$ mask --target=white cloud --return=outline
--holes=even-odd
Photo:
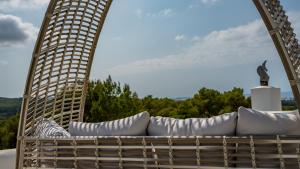
[[[200,1],[204,4],[208,4],[211,5],[216,3],[217,2],[221,0],[202,0]]]
[[[177,41],[182,41],[186,40],[186,36],[182,34],[179,34],[175,36],[174,40]]]
[[[161,10],[159,13],[160,15],[165,16],[171,16],[173,14],[173,10],[169,8],[168,8]]]
[[[222,0],[198,0],[198,2],[197,0],[195,4],[195,2],[189,5],[188,8],[188,9],[192,9],[200,7],[202,5],[213,5]]]
[[[201,38],[202,37],[196,36],[195,36],[190,40],[195,41],[199,41]]]
[[[42,5],[48,4],[50,0],[0,0],[0,9],[6,11],[7,11],[18,8],[34,8],[38,7]]]
[[[156,12],[146,12],[141,9],[138,9],[134,11],[134,14],[139,18],[143,18],[144,16],[147,17],[157,18],[158,17],[170,17],[174,15],[175,13],[173,9],[169,8],[165,8],[161,10]]]
[[[136,14],[138,18],[142,18],[143,14],[143,11],[141,9],[137,9],[134,13]]]
[[[34,27],[31,23],[29,23],[22,21],[19,17],[11,15],[1,14],[0,12],[0,46],[10,46],[23,43],[29,40],[31,40],[35,38],[37,34],[38,30],[38,29]]]
[[[151,13],[152,12],[147,13],[146,16],[149,17],[154,17],[152,18],[159,17],[169,17],[173,16],[175,12],[174,11],[174,10],[170,8],[166,8],[161,10],[160,11]]]
[[[277,57],[277,53],[264,25],[261,20],[256,20],[245,25],[234,27],[219,31],[214,31],[203,37],[199,37],[195,38],[191,46],[178,53],[169,55],[162,57],[143,60],[138,60],[132,63],[125,64],[116,66],[107,71],[113,75],[122,75],[135,74],[172,69],[184,69],[192,67],[213,67],[218,68],[226,66],[231,66],[243,64],[254,63],[261,58],[268,59],[272,59],[273,57]],[[182,39],[182,36],[179,35],[177,39]]]

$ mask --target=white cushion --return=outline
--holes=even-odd
[[[232,112],[234,113],[229,113],[218,116],[216,116],[209,118],[198,118],[182,119],[178,119],[166,117],[151,117],[150,122],[148,128],[148,134],[151,136],[219,136],[228,135],[230,136],[235,135],[237,112]]]
[[[251,109],[243,108],[245,107],[240,107],[238,111],[237,136],[238,135],[300,135],[300,117],[298,111],[280,112],[264,112]]]
[[[36,127],[34,134],[34,136],[43,138],[52,137],[70,137],[71,135],[63,128],[58,125],[55,121],[47,119],[41,119],[43,120],[39,121]]]
[[[112,121],[97,123],[93,123],[73,122],[71,121],[69,125],[69,132],[70,132],[72,136],[137,136],[146,135],[146,129],[149,122],[150,116],[148,112],[143,112],[136,115],[122,119]]]

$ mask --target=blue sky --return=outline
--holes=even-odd
[[[159,97],[170,97],[191,96],[203,87],[213,88],[222,91],[237,87],[245,88],[245,93],[249,93],[251,88],[260,84],[255,68],[267,58],[267,64],[271,78],[269,83],[273,86],[281,87],[283,91],[291,91],[286,76],[278,55],[262,21],[251,0],[114,0],[99,41],[93,65],[91,79],[105,79],[110,73],[114,80],[129,84],[141,97],[150,94]],[[22,95],[35,40],[47,6],[48,0],[0,0],[0,96],[11,97],[18,97]],[[300,36],[300,0],[283,0],[282,2],[295,28],[296,33]]]

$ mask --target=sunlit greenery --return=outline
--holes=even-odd
[[[11,117],[6,120],[2,122],[0,122],[0,149],[16,148],[16,141],[18,126],[19,117],[20,116],[16,115],[12,117]]]
[[[4,120],[10,117],[11,116],[15,115],[18,112],[20,112],[21,102],[22,102],[22,98],[4,98],[0,97],[0,123],[2,119],[3,120]]]
[[[105,81],[101,81],[91,82],[88,93],[85,110],[85,121],[95,122],[111,120],[126,117],[142,111],[148,111],[153,116],[166,116],[179,118],[202,117],[208,117],[228,112],[237,111],[238,107],[241,106],[250,107],[250,99],[246,98],[243,93],[243,90],[239,88],[233,88],[232,90],[223,93],[216,90],[204,88],[200,89],[192,98],[180,101],[168,98],[155,98],[152,96],[147,96],[140,99],[137,94],[131,90],[129,84],[122,85],[118,82],[114,82],[109,76]]]

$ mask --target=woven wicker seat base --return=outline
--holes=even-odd
[[[48,139],[26,138],[24,142],[26,148],[24,151],[24,168],[99,168],[125,168],[129,169],[152,168],[185,168],[189,169],[208,168],[268,168],[299,168],[300,164],[299,137],[277,137],[272,137],[90,137],[58,138]]]

